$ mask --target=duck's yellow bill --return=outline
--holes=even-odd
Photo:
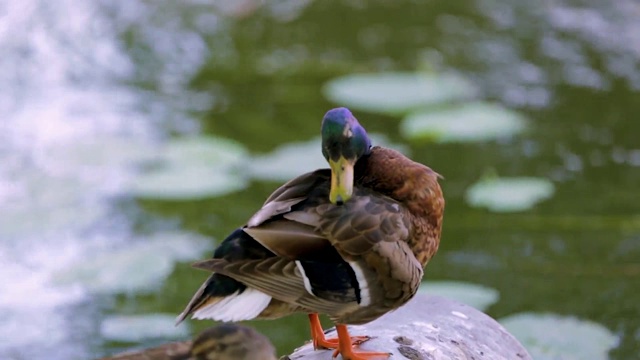
[[[334,204],[342,204],[351,198],[353,190],[354,172],[354,162],[343,157],[340,157],[337,161],[329,160],[330,167],[332,172],[331,179],[330,201]]]

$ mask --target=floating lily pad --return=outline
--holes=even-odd
[[[100,332],[103,338],[113,341],[128,342],[139,342],[150,339],[170,339],[183,338],[189,336],[189,331],[187,326],[175,326],[175,315],[167,314],[151,314],[147,315],[132,315],[128,316],[122,315],[114,315],[106,317],[101,324],[100,328]]]
[[[171,139],[167,144],[164,150],[163,156],[167,162],[174,164],[195,164],[204,166],[215,167],[235,166],[246,160],[249,154],[247,149],[240,143],[226,138],[202,135],[196,136]]]
[[[107,136],[103,137],[96,137],[86,138],[81,140],[63,143],[54,147],[48,151],[48,158],[58,166],[63,172],[72,174],[77,172],[84,167],[103,167],[108,168],[145,162],[156,160],[159,155],[159,149],[157,145],[149,142],[144,142],[137,138],[131,138]]]
[[[313,171],[320,168],[328,168],[328,164],[322,155],[321,150],[321,140],[319,136],[308,141],[284,144],[268,154],[255,157],[248,168],[253,177],[264,180],[281,181],[287,181],[306,172]],[[373,144],[389,147],[397,150],[408,155],[408,148],[398,144],[392,144],[384,135],[376,134],[369,134]]]
[[[237,142],[227,139],[208,136],[197,136],[195,137],[174,139],[169,142],[163,150],[160,162],[139,174],[129,183],[129,193],[141,198],[168,200],[184,200],[214,197],[241,190],[247,186],[248,182],[244,175],[239,170],[240,166],[248,159],[248,151]]]
[[[237,191],[246,187],[248,183],[244,177],[236,172],[223,169],[188,166],[164,166],[138,176],[131,181],[129,192],[140,198],[163,200],[182,200],[199,199],[219,196]]]
[[[499,320],[505,328],[520,341],[534,359],[539,360],[577,360],[581,359],[600,360],[608,360],[608,351],[617,346],[619,339],[606,328],[600,324],[589,321],[549,314],[520,313]]]
[[[470,283],[453,281],[428,281],[422,283],[418,291],[424,293],[431,295],[436,295],[455,300],[462,303],[469,305],[481,311],[485,310],[490,306],[499,300],[499,292],[495,289],[480,285]]]
[[[80,285],[94,293],[114,293],[153,292],[170,275],[176,262],[194,260],[200,257],[203,252],[209,248],[213,241],[190,234],[178,233],[167,233],[155,236],[128,247],[109,252],[105,252],[71,265],[65,269],[58,272],[54,275],[54,282],[58,285]]]
[[[536,204],[551,197],[555,191],[554,184],[550,181],[544,178],[524,177],[504,178],[490,177],[481,180],[468,188],[465,195],[465,199],[470,206],[477,207],[483,207],[495,212],[513,212],[526,210],[531,208]]]
[[[403,114],[409,111],[435,104],[463,99],[470,99],[476,95],[476,88],[468,81],[459,75],[451,74],[439,74],[405,73],[392,73],[357,74],[340,77],[330,81],[324,86],[324,94],[331,101],[354,109],[387,114]]]
[[[473,102],[459,105],[454,107],[433,111],[421,111],[410,114],[401,123],[400,132],[405,138],[417,140],[428,140],[442,143],[451,142],[478,142],[510,137],[526,130],[527,123],[524,117],[516,112],[495,104],[480,102]]]
[[[290,143],[280,146],[269,154],[255,157],[248,168],[253,177],[265,180],[280,181],[285,181],[307,172],[320,168],[327,167],[327,161],[321,156],[320,140],[316,138],[311,141]]]

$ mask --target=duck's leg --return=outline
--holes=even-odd
[[[355,346],[352,341],[353,338],[349,335],[346,324],[336,324],[336,328],[338,333],[338,342],[339,340],[338,348],[334,351],[333,356],[335,358],[340,354],[343,360],[364,360],[387,359],[392,355],[390,353],[380,352],[376,352],[354,351]]]
[[[315,313],[308,314],[310,323],[311,335],[313,343],[314,349],[316,350],[324,348],[329,349],[336,349],[338,346],[338,339],[334,338],[329,339],[325,338],[323,329],[319,319],[319,314]]]
[[[310,323],[311,334],[313,345],[315,350],[322,349],[337,349],[339,346],[339,338],[325,338],[324,331],[320,322],[319,316],[316,312],[308,314]],[[355,336],[351,338],[352,345],[358,345],[370,339],[370,337],[366,336]]]

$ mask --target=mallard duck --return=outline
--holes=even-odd
[[[223,324],[203,331],[193,342],[187,341],[170,343],[158,347],[139,351],[126,353],[102,359],[100,360],[276,360],[275,350],[268,338],[251,328],[233,324]]]
[[[312,339],[316,348],[332,348],[346,360],[362,360],[388,357],[388,353],[364,352],[356,347],[369,337],[350,337],[346,325],[367,323],[403,305],[414,296],[422,279],[424,267],[438,249],[443,218],[444,200],[438,181],[439,175],[428,167],[411,160],[395,150],[372,145],[366,131],[347,108],[337,108],[327,112],[322,121],[322,153],[331,167],[300,175],[274,191],[246,224],[229,235],[214,252],[213,258],[196,263],[194,267],[214,272],[195,294],[178,319],[178,323],[191,314],[193,318],[232,321],[279,317],[296,312],[309,313]],[[327,314],[336,325],[337,339],[326,339],[317,314]]]

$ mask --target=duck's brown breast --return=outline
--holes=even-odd
[[[390,197],[401,203],[408,211],[408,215],[412,224],[412,232],[407,241],[415,256],[424,267],[437,251],[440,242],[445,202],[442,190],[438,182],[440,175],[425,165],[415,162],[397,151],[381,147],[373,147],[370,155],[361,159],[356,166],[356,181],[362,186]]]

